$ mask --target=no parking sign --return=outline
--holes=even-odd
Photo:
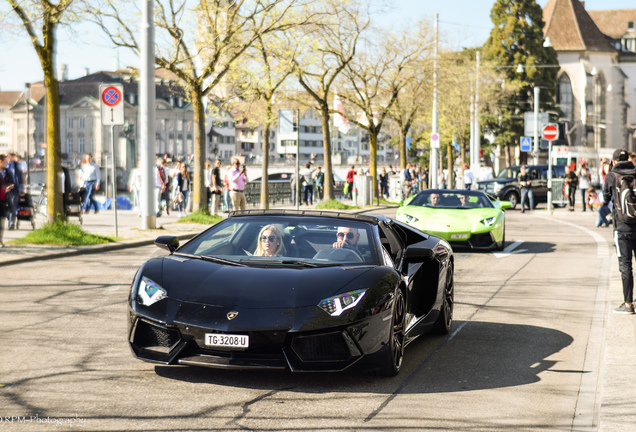
[[[105,84],[99,86],[102,125],[124,125],[123,84]]]

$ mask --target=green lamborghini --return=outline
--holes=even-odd
[[[461,248],[495,250],[503,250],[505,241],[505,215],[503,209],[511,207],[509,201],[494,201],[486,194],[480,191],[427,189],[414,196],[397,210],[396,219],[431,234],[442,238],[449,242],[454,248]]]

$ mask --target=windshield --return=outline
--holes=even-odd
[[[408,205],[431,207],[435,208],[454,209],[487,208],[493,208],[494,206],[488,196],[482,192],[476,191],[458,191],[436,190],[427,190],[419,193]]]
[[[518,177],[520,168],[518,167],[508,167],[500,172],[497,177],[499,179],[517,179]]]
[[[225,260],[252,266],[289,266],[312,267],[343,265],[351,266],[378,265],[377,254],[373,240],[372,224],[342,219],[313,217],[265,216],[233,217],[226,219],[179,248],[175,253]]]

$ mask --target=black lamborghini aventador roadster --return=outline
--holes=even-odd
[[[454,299],[454,253],[447,242],[387,217],[316,211],[258,210],[235,213],[181,246],[175,237],[159,237],[154,243],[169,251],[169,255],[152,258],[141,267],[134,279],[129,300],[129,344],[138,358],[149,362],[240,369],[286,369],[292,371],[340,371],[353,368],[376,371],[384,375],[396,375],[401,368],[405,345],[429,329],[444,335],[451,329]]]

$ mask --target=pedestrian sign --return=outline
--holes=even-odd
[[[119,84],[105,84],[99,86],[102,125],[123,125],[124,123],[123,85]]]
[[[529,137],[524,136],[522,137],[521,138],[521,151],[526,152],[530,152],[532,148],[532,139]]]

